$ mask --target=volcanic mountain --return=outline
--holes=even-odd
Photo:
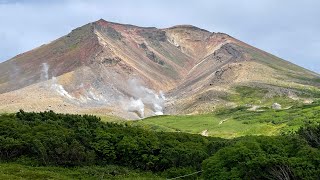
[[[215,106],[223,104],[235,104],[228,97],[237,93],[234,88],[243,86],[254,88],[264,89],[266,98],[274,96],[286,96],[296,100],[320,88],[319,74],[310,71],[251,46],[226,34],[212,32],[189,25],[181,25],[163,29],[159,29],[152,27],[141,27],[110,22],[101,19],[73,30],[68,34],[58,39],[30,51],[26,52],[0,64],[0,111],[8,112],[22,109],[33,111],[53,110],[59,112],[77,113],[108,114],[134,119],[152,115],[198,113],[212,111]]]

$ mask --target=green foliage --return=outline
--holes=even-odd
[[[264,89],[259,88],[255,88],[246,86],[237,86],[239,87],[235,87],[236,94],[231,95],[226,97],[227,100],[234,102],[241,102],[247,104],[259,104],[260,102],[264,97],[267,92],[268,94],[268,91]]]
[[[316,101],[311,104],[298,104],[283,108],[282,110],[275,110],[268,107],[261,107],[255,111],[247,110],[251,107],[244,106],[240,106],[233,108],[221,108],[210,114],[184,115],[170,115],[150,117],[145,119],[133,122],[133,124],[153,131],[174,132],[184,132],[196,134],[200,134],[205,130],[207,130],[208,135],[211,136],[226,138],[233,138],[248,135],[277,135],[289,133],[292,131],[296,131],[307,122],[320,122],[320,101]]]
[[[307,125],[299,129],[297,133],[308,142],[309,145],[316,148],[320,148],[320,127],[319,122],[309,122]]]
[[[163,177],[172,178],[189,174],[185,179],[287,179],[319,179],[320,169],[320,151],[319,147],[320,125],[314,120],[299,129],[296,134],[292,133],[285,135],[268,137],[264,136],[245,136],[231,140],[177,132],[159,132],[151,131],[125,123],[118,124],[102,122],[98,117],[86,115],[57,114],[51,111],[38,113],[29,113],[22,111],[15,114],[0,114],[0,179],[15,179],[19,178],[36,179],[119,179],[159,179]],[[301,111],[309,117],[313,117],[316,113],[308,108],[318,108],[316,104],[301,107]],[[243,108],[237,108],[230,111],[240,117],[245,112]],[[227,111],[220,111],[218,116],[224,116]]]
[[[302,140],[295,137],[276,137],[278,138],[270,137],[249,137],[239,141],[239,142],[232,146],[227,147],[220,150],[211,157],[203,162],[203,177],[206,179],[270,179],[320,179],[320,170],[318,158],[320,152],[308,147]],[[308,151],[314,151],[314,157],[310,159],[310,155]]]
[[[258,87],[242,86],[237,86],[233,88],[233,89],[235,93],[231,94],[226,95],[228,96],[221,97],[222,99],[236,103],[239,105],[250,105],[269,106],[269,107],[275,102],[288,106],[296,104],[297,102],[290,98],[285,95],[277,94],[273,92],[270,89]],[[269,93],[274,94],[269,97],[265,96]],[[298,90],[301,91],[308,91],[306,90]]]
[[[197,179],[198,176],[199,178],[199,174],[197,170],[191,167],[184,167],[182,168],[171,168],[163,172],[163,176],[167,177],[167,179],[181,177],[183,177],[180,179],[191,180]],[[188,176],[186,176],[187,174]],[[185,175],[186,177],[184,177]]]
[[[316,102],[306,105],[296,105],[291,107],[287,109],[278,110],[274,110],[266,107],[263,111],[248,111],[246,107],[241,106],[236,108],[230,109],[224,109],[218,112],[217,114],[219,118],[224,118],[232,116],[233,119],[241,122],[245,124],[266,123],[271,123],[275,125],[286,124],[288,127],[283,129],[283,132],[287,132],[291,130],[297,130],[301,126],[307,122],[320,122],[320,102]]]
[[[120,166],[111,165],[103,166],[94,166],[72,167],[67,168],[63,167],[55,167],[51,166],[43,167],[44,166],[38,167],[30,166],[13,163],[0,163],[0,179],[12,180],[21,179],[30,179],[34,180],[39,179],[39,180],[46,179],[58,179],[62,180],[85,179],[94,179],[92,180],[111,179],[119,180],[128,179],[146,180],[153,179],[157,180],[164,179],[162,177],[155,175],[150,172],[144,172]]]
[[[203,160],[209,157],[209,152],[215,151],[220,147],[214,146],[215,150],[208,149],[208,145],[213,146],[215,141],[211,142],[206,138],[199,135],[164,133],[149,131],[136,127],[125,124],[107,123],[102,122],[96,116],[82,115],[57,114],[51,111],[38,113],[27,113],[22,110],[14,115],[0,115],[0,157],[2,161],[15,161],[23,163],[24,161],[28,164],[71,167],[75,166],[116,164],[144,170],[149,170],[157,172],[171,168],[188,166],[199,169]]]
[[[52,111],[41,113],[27,113],[21,110],[21,111],[17,113],[15,117],[11,115],[1,115],[0,134],[0,139],[3,139],[0,154],[1,159],[12,159],[24,155],[29,155],[38,159],[39,164],[48,165],[46,164],[73,166],[75,165],[90,164],[95,158],[95,153],[89,147],[90,138],[93,136],[93,129],[97,127],[99,119],[93,116],[66,115],[56,114]],[[13,147],[15,151],[11,151]]]
[[[224,116],[215,114],[208,114],[192,115],[184,116],[186,115],[168,116],[159,116],[145,119],[133,122],[133,124],[151,130],[155,131],[172,132],[184,132],[196,134],[201,134],[205,130],[207,130],[209,136],[219,137],[226,138],[233,138],[241,136],[250,135],[276,135],[280,134],[281,129],[284,128],[284,124],[273,124],[266,122],[249,124],[233,119],[232,112],[229,114],[225,114]]]
[[[320,89],[315,87],[310,87],[308,88],[296,88],[296,90],[300,91],[299,97],[300,95],[300,97],[313,98],[320,98]],[[310,80],[309,79],[309,83],[311,81],[311,82],[315,80],[312,79]],[[319,79],[317,79],[317,83],[319,83]]]

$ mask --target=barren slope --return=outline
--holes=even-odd
[[[228,35],[221,33],[214,33],[189,25],[181,25],[165,29],[147,28],[108,22],[102,19],[76,29],[70,33],[50,43],[20,55],[0,64],[0,89],[1,111],[14,111],[20,108],[37,111],[51,109],[60,112],[114,114],[128,118],[137,118],[162,113],[191,113],[212,111],[212,106],[223,103],[231,103],[223,97],[234,93],[233,88],[239,86],[261,87],[267,89],[269,93],[275,92],[279,94],[288,96],[293,94],[299,96],[300,90],[306,89],[319,90],[319,75],[290,63],[244,43]],[[164,92],[165,98],[160,91]]]

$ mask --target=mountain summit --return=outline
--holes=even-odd
[[[264,93],[263,99],[277,96],[300,100],[307,97],[311,97],[320,87],[319,74],[307,70],[249,45],[223,33],[210,32],[190,25],[180,25],[163,29],[159,29],[152,27],[141,27],[110,22],[101,19],[73,30],[68,34],[50,43],[19,55],[0,64],[0,111],[14,111],[21,108],[31,111],[40,111],[52,109],[59,112],[78,113],[109,114],[134,119],[152,115],[190,113],[198,113],[212,111],[215,106],[223,104],[237,105],[231,97],[238,93],[236,89],[240,87],[247,87]]]

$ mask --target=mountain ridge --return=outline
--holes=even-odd
[[[35,101],[31,103],[38,107],[34,110],[54,109],[58,111],[64,111],[60,103],[65,103],[73,107],[69,111],[78,107],[85,112],[90,112],[90,108],[99,108],[98,113],[123,112],[124,117],[133,118],[141,117],[137,110],[131,110],[119,103],[123,98],[127,104],[132,103],[131,98],[137,100],[142,99],[147,116],[157,112],[156,106],[160,106],[166,113],[183,113],[206,112],[219,101],[225,103],[220,94],[230,93],[233,87],[247,85],[266,84],[262,86],[287,89],[291,93],[298,94],[308,88],[319,90],[320,85],[319,74],[305,69],[276,57],[266,52],[249,45],[226,34],[212,32],[190,25],[179,25],[167,28],[159,29],[152,27],[140,27],[132,25],[115,23],[101,19],[73,30],[68,34],[47,44],[16,56],[11,59],[0,64],[0,99],[6,99],[17,91],[21,94],[37,94],[33,91],[48,95],[45,91],[56,92],[52,87],[62,89],[51,105],[41,108],[41,103]],[[31,101],[24,101],[17,103],[12,103],[9,98],[5,106],[0,106],[0,110],[6,111],[21,108]],[[212,97],[208,102],[199,101],[204,95]],[[162,90],[168,96],[166,100],[159,99]],[[133,86],[129,82],[137,80]],[[60,105],[58,109],[52,107]]]

